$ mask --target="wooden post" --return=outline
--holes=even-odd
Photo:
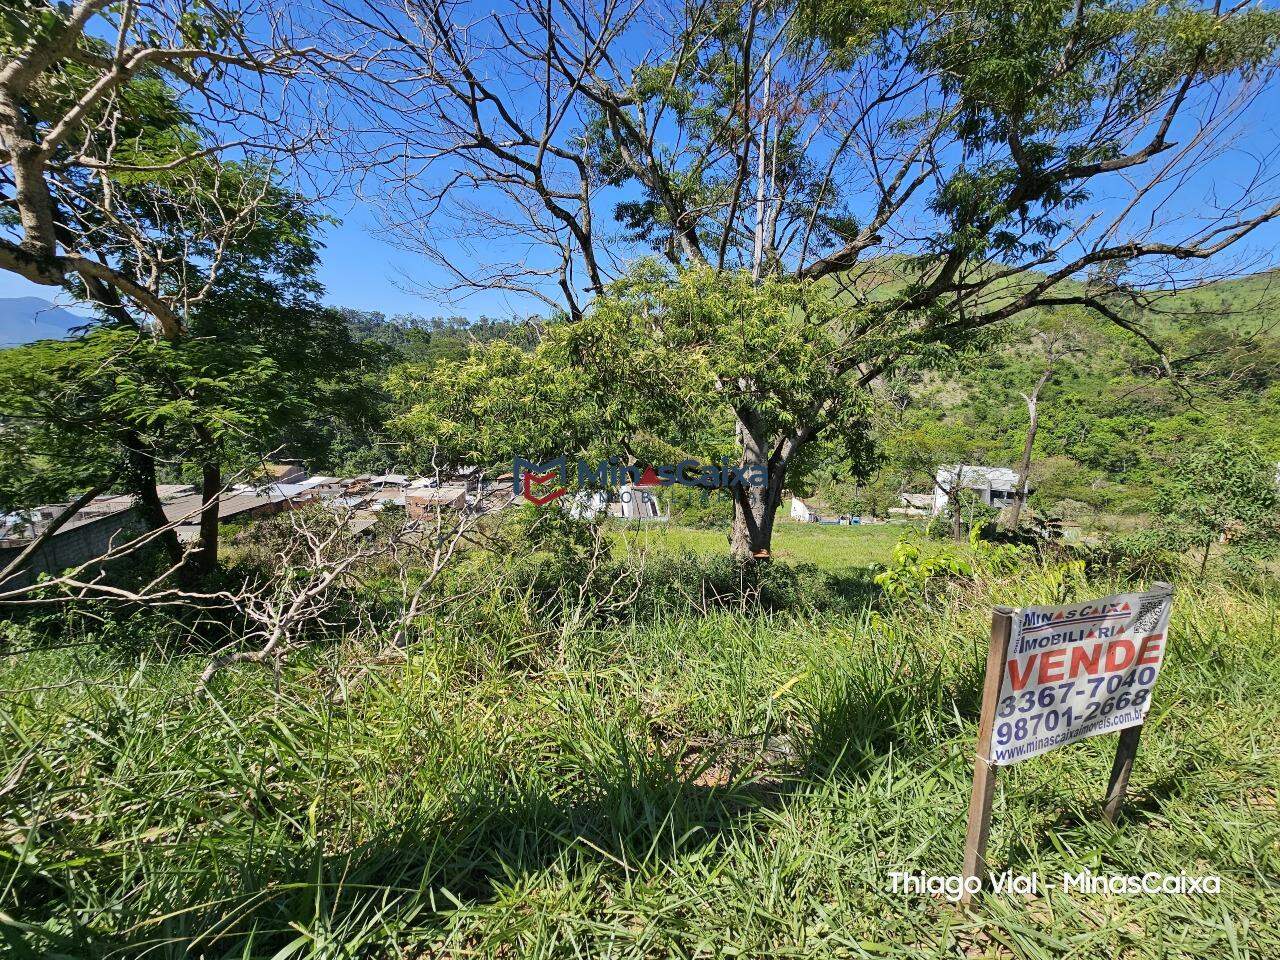
[[[1121,808],[1127,792],[1127,788],[1144,724],[1140,723],[1121,731],[1106,794],[1103,803],[1103,817],[1106,822],[1114,824]],[[1155,593],[1166,592],[1172,597],[1173,589],[1171,584],[1161,581],[1152,584],[1151,591]]]
[[[1142,730],[1144,724],[1137,724],[1121,731],[1116,754],[1103,806],[1103,817],[1106,822],[1114,824],[1125,797]]]
[[[967,907],[972,899],[969,889],[971,876],[985,881],[986,871],[985,853],[989,834],[992,801],[997,771],[990,757],[991,741],[1010,640],[1013,610],[1007,607],[996,607],[993,614],[985,676],[963,862],[963,876],[966,888],[960,900],[961,907]]]

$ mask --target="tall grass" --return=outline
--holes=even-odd
[[[1049,599],[1053,585],[1030,568],[1013,577],[942,592],[928,602],[783,612],[688,607],[538,634],[516,609],[498,604],[475,615],[426,623],[398,658],[358,640],[307,651],[279,676],[243,669],[217,678],[210,698],[198,697],[199,656],[148,657],[99,644],[11,656],[0,674],[1,937],[15,956],[957,957],[1280,957],[1280,818],[1275,815],[1280,754],[1280,656],[1274,600],[1216,585],[1179,590],[1169,652],[1132,781],[1132,801],[1116,829],[1097,817],[1115,738],[1096,738],[1002,772],[990,848],[993,867],[1056,878],[1064,871],[1217,873],[1223,885],[1218,896],[990,896],[967,918],[942,898],[892,893],[889,871],[959,872],[989,606]]]

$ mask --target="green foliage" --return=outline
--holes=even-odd
[[[487,465],[510,461],[515,455],[539,460],[562,453],[609,456],[624,450],[643,462],[664,462],[690,454],[707,462],[734,451],[733,417],[748,416],[765,437],[796,430],[816,417],[846,458],[866,459],[866,399],[852,384],[839,334],[845,316],[821,286],[770,278],[756,285],[748,275],[693,268],[673,273],[647,261],[609,290],[582,319],[550,325],[543,339],[529,352],[502,340],[475,345],[466,360],[407,365],[392,371],[388,387],[403,407],[392,427],[406,440],[405,455]],[[796,460],[796,477],[803,477],[807,464]]]
[[[637,620],[667,616],[673,611],[703,611],[713,608],[755,609],[786,611],[839,609],[866,596],[859,586],[860,577],[839,577],[808,562],[757,565],[745,564],[718,551],[694,550],[678,543],[669,547],[651,543],[647,537],[612,521],[601,523],[573,517],[566,511],[525,506],[505,513],[489,533],[486,550],[468,553],[449,575],[447,589],[463,593],[471,583],[486,582],[494,585],[485,595],[532,625],[549,621],[563,629],[627,618]]]
[[[597,421],[575,370],[559,362],[553,347],[541,345],[531,353],[502,340],[473,347],[471,354],[459,363],[443,359],[427,364],[406,365],[392,370],[387,387],[402,409],[389,428],[405,442],[401,453],[411,463],[425,465],[433,463],[491,465],[510,461],[516,456],[540,460],[592,445],[598,431],[609,432],[610,424]]]
[[[484,316],[471,320],[461,316],[441,317],[425,317],[410,315],[389,317],[379,312],[342,308],[337,311],[346,321],[355,340],[365,345],[385,348],[388,366],[396,362],[426,364],[439,360],[461,361],[467,357],[473,345],[502,340],[530,350],[538,341],[537,330],[533,320],[498,320]]]
[[[970,563],[953,551],[943,551],[924,555],[918,545],[908,540],[902,540],[894,549],[892,559],[888,565],[878,565],[872,580],[889,596],[895,599],[922,598],[931,590],[948,581],[972,577],[974,570]]]
[[[732,517],[732,502],[726,497],[705,489],[676,485],[666,489],[662,495],[670,504],[672,521],[684,526],[705,529],[715,529],[727,531]]]
[[[170,463],[218,461],[232,465],[252,463],[286,442],[307,453],[324,442],[326,424],[358,422],[370,389],[357,378],[363,355],[345,336],[345,328],[314,306],[229,297],[212,301],[201,321],[202,335],[169,342],[135,330],[100,325],[71,340],[41,342],[0,352],[0,417],[7,426],[0,434],[0,502],[11,508],[58,500],[119,471],[130,448],[142,441]]]
[[[972,490],[963,489],[950,499],[944,509],[930,518],[926,526],[926,535],[934,539],[941,540],[967,538],[971,544],[977,542],[992,533],[1000,510],[987,504]]]
[[[261,347],[192,340],[179,345],[127,330],[97,328],[74,340],[43,342],[0,352],[0,414],[7,426],[0,436],[0,505],[9,509],[62,499],[68,492],[98,483],[122,468],[126,448],[140,436],[178,459],[190,457],[199,444],[194,428],[207,429],[215,442],[237,447],[266,420],[287,416],[298,408],[278,365]]]
[[[968,538],[976,568],[989,577],[998,577],[1010,574],[1037,559],[1035,551],[1030,545],[999,542],[986,539],[993,525],[989,522],[984,524],[970,523],[968,531]]]
[[[125,461],[138,473],[138,456],[159,463],[158,472],[176,477],[207,463],[242,468],[285,444],[323,464],[346,438],[369,433],[376,393],[363,368],[373,357],[353,342],[341,319],[317,306],[318,231],[323,223],[305,198],[283,186],[273,168],[201,149],[207,134],[182,106],[182,93],[169,75],[144,66],[107,97],[98,99],[51,159],[62,168],[52,184],[60,223],[89,245],[82,252],[130,276],[160,272],[151,282],[184,303],[185,332],[158,340],[150,318],[109,296],[93,299],[86,288],[75,291],[93,302],[99,324],[84,336],[63,343],[31,345],[0,354],[0,443],[8,453],[0,467],[0,500],[11,506],[56,501],[121,471]],[[84,37],[80,53],[43,74],[22,108],[37,128],[56,122],[98,76],[98,58],[111,53],[106,41]],[[178,31],[186,38],[223,43],[232,22],[197,3],[182,16]],[[41,30],[53,30],[66,10],[40,17],[30,5],[16,19],[0,21],[0,49],[28,41],[12,28],[34,17]],[[97,172],[66,160],[73,155],[98,156],[111,143],[112,170]],[[14,210],[7,205],[0,222],[11,222]]]
[[[1052,602],[1056,604],[1066,604],[1076,598],[1087,594],[1089,588],[1087,560],[1074,558],[1049,566],[1044,575],[1044,582],[1052,597]]]
[[[1207,563],[1212,547],[1221,541],[1226,555],[1235,559],[1271,557],[1280,543],[1280,498],[1277,494],[1277,465],[1254,445],[1222,439],[1188,450],[1159,482],[1152,504],[1157,530],[1168,538],[1173,549],[1195,549],[1202,557],[1202,566]]]
[[[1153,530],[1140,530],[1134,532],[1109,534],[1098,544],[1087,550],[1084,559],[1091,575],[1110,577],[1124,582],[1147,583],[1157,580],[1173,582],[1186,572],[1185,557],[1164,533]]]
[[[1156,334],[1170,358],[1179,382],[1172,383],[1147,347],[1099,322],[1071,321],[1082,328],[1075,342],[1085,348],[1063,357],[1040,397],[1038,429],[1031,468],[1032,507],[1090,531],[1144,516],[1156,488],[1186,450],[1210,445],[1221,437],[1256,446],[1267,456],[1280,462],[1280,342],[1275,335],[1277,312],[1269,274],[1156,297],[1142,322]],[[951,369],[903,372],[892,382],[893,405],[884,405],[875,421],[874,439],[884,458],[872,482],[894,491],[928,492],[935,464],[961,462],[1008,467],[1018,463],[1028,423],[1024,394],[1042,374],[1044,358],[1034,344],[1039,332],[1061,321],[1048,313]]]
[[[1125,153],[1129,128],[1098,121],[1101,104],[1116,104],[1117,120],[1128,121],[1156,115],[1185,76],[1251,75],[1272,61],[1280,38],[1280,18],[1274,10],[1252,9],[1243,16],[1226,18],[1190,0],[1168,4],[1059,0],[983,0],[958,6],[902,0],[853,5],[825,0],[804,0],[795,26],[801,33],[821,40],[840,61],[892,62],[900,55],[906,68],[937,77],[945,90],[957,96],[956,132],[965,160],[950,169],[931,205],[949,228],[929,240],[940,256],[1013,258],[1039,255],[1071,221],[1071,211],[1090,198],[1085,176],[1062,177],[1063,171],[1082,171]],[[912,37],[905,50],[897,44],[902,35]]]
[[[645,403],[649,428],[664,430],[672,439],[689,435],[724,410],[746,413],[766,436],[795,431],[823,408],[829,432],[855,443],[863,410],[861,393],[853,388],[849,373],[840,373],[852,360],[839,332],[849,319],[822,286],[769,277],[757,284],[743,271],[718,272],[694,266],[674,273],[647,262],[613,287],[579,323],[565,326],[567,352],[590,373],[592,397],[607,416],[636,418],[626,406]]]
[[[0,758],[14,854],[3,859],[2,938],[15,954],[82,956],[160,952],[303,956],[474,953],[495,956],[565,952],[638,958],[686,950],[691,927],[740,956],[839,955],[853,933],[888,956],[916,957],[918,937],[955,937],[955,908],[935,897],[913,899],[906,910],[880,910],[885,870],[945,875],[961,847],[991,606],[1063,601],[1115,592],[1117,582],[1083,578],[1080,565],[1023,563],[999,576],[954,552],[924,577],[923,552],[898,551],[892,596],[834,603],[864,530],[797,528],[843,545],[845,567],[818,572],[784,563],[744,568],[725,557],[661,551],[644,556],[636,602],[575,621],[567,617],[598,542],[595,529],[552,511],[511,515],[511,539],[445,584],[456,601],[412,622],[401,644],[390,646],[378,577],[361,583],[358,614],[272,673],[247,666],[200,695],[197,681],[204,662],[160,623],[110,608],[41,610],[45,622],[1,623],[0,728],[8,732]],[[1098,924],[1092,902],[1047,888],[1053,933],[1090,957],[1126,953],[1142,960],[1246,947],[1268,957],[1279,947],[1274,904],[1254,878],[1279,871],[1269,799],[1280,764],[1271,733],[1280,721],[1276,597],[1205,582],[1177,590],[1166,658],[1122,830],[1093,816],[1115,750],[1101,737],[1009,770],[991,843],[993,866],[1053,876],[1093,868],[1100,848],[1116,873],[1197,871],[1222,877],[1220,895],[1114,899],[1112,923]],[[977,919],[1027,956],[1044,953],[1045,936],[1000,898],[979,898]],[[560,551],[567,577],[540,610],[529,603],[533,555]],[[641,558],[617,533],[588,592],[608,603],[608,576],[632,577]],[[255,531],[264,571],[280,543],[272,522]],[[783,862],[794,883],[762,901]],[[479,567],[510,572],[490,592]]]

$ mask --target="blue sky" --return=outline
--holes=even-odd
[[[440,295],[422,289],[427,283],[441,278],[443,270],[423,256],[402,250],[382,237],[383,231],[365,204],[351,197],[337,199],[329,208],[329,214],[338,222],[325,228],[320,278],[326,289],[325,302],[333,305],[380,311],[390,316],[407,313],[429,316],[463,316],[474,320],[483,315],[499,318],[545,311],[546,306],[530,299],[521,302],[505,291],[474,294],[462,302],[450,303]],[[1241,146],[1260,150],[1279,141],[1275,120],[1261,104],[1246,117]],[[0,298],[33,296],[73,308],[75,303],[55,288],[37,286],[7,271],[0,271]],[[1189,186],[1202,191],[1207,183],[1227,186],[1243,172],[1221,160],[1201,172]],[[1257,252],[1274,249],[1280,241],[1280,225],[1270,223],[1255,234],[1245,248]]]
[[[462,315],[474,318],[484,314],[499,317],[510,315],[517,309],[503,296],[473,297],[463,304],[450,305],[438,298],[409,291],[413,280],[422,281],[435,273],[434,267],[419,257],[397,249],[379,238],[378,224],[360,214],[360,205],[336,204],[331,213],[342,222],[324,231],[325,247],[320,277],[327,290],[325,301],[334,305],[381,311],[389,315],[412,313],[427,315]],[[56,288],[38,286],[10,272],[0,270],[0,298],[32,296],[71,307],[73,302]]]
[[[440,295],[420,289],[441,274],[440,268],[423,257],[402,250],[381,238],[383,231],[362,205],[353,200],[331,205],[330,214],[338,223],[325,228],[320,278],[326,289],[325,302],[332,305],[379,311],[391,316],[408,313],[429,316],[464,316],[471,319],[487,316],[499,319],[545,311],[545,305],[531,301],[518,302],[506,291],[474,294],[462,302],[451,303]],[[0,271],[0,298],[32,296],[74,309],[76,303],[56,288],[39,286],[7,271]]]
[[[423,290],[433,281],[445,280],[445,269],[420,254],[404,251],[386,239],[370,207],[350,192],[340,195],[330,204],[327,213],[338,222],[325,228],[320,278],[326,289],[325,301],[333,305],[380,311],[386,314],[459,315],[473,319],[483,315],[500,318],[546,311],[546,306],[530,298],[515,298],[507,291],[483,292],[451,304],[442,295]],[[1255,102],[1237,125],[1236,151],[1217,158],[1186,180],[1180,182],[1174,207],[1195,208],[1216,191],[1228,195],[1260,165],[1268,177],[1280,177],[1280,156],[1273,152],[1280,141],[1280,117],[1268,102]],[[1280,260],[1280,223],[1270,224],[1258,231],[1236,252],[1242,268],[1253,269]],[[55,288],[36,286],[6,271],[0,271],[0,297],[34,296],[68,305],[68,299]],[[455,253],[459,264],[482,259],[503,244],[490,241],[468,250],[459,242]],[[1127,201],[1122,180],[1112,180],[1110,197],[1098,197],[1103,208],[1117,209]],[[613,197],[600,196],[597,214],[601,223],[609,221]],[[523,242],[513,237],[512,248],[524,255]]]
[[[435,274],[434,267],[419,256],[400,250],[380,237],[381,231],[374,218],[361,214],[365,208],[358,204],[344,204],[333,209],[332,215],[341,221],[324,232],[325,247],[320,278],[326,289],[326,302],[334,305],[381,311],[389,315],[407,313],[475,316],[487,312],[489,305],[474,303],[451,305],[411,289],[415,284],[420,285]]]

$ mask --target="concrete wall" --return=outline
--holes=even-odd
[[[131,508],[63,528],[30,557],[14,578],[2,584],[5,589],[28,585],[42,573],[56,574],[104,555],[113,546],[118,546],[142,532],[146,527],[136,508]],[[5,567],[26,547],[25,542],[14,545],[0,547],[0,570]]]

